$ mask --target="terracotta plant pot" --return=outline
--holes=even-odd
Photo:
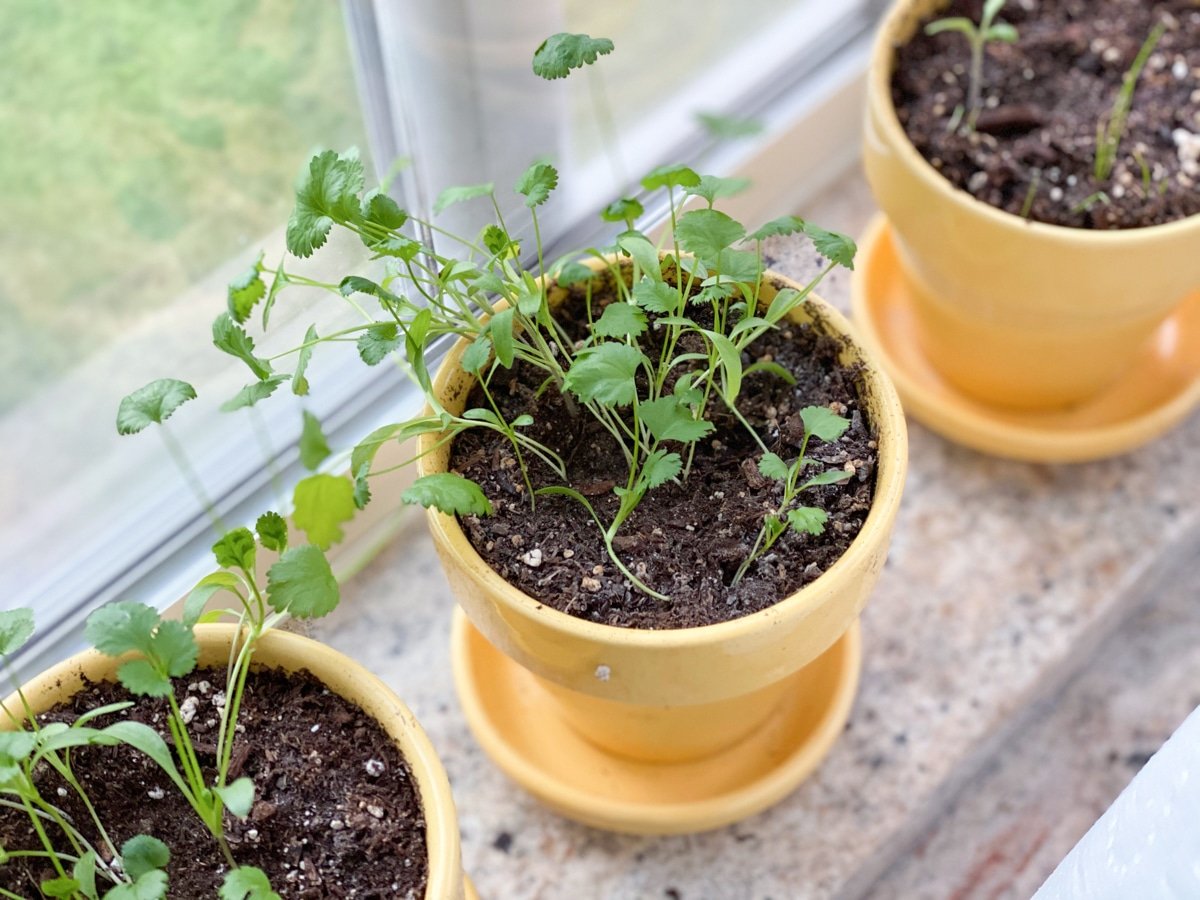
[[[337,695],[354,703],[375,720],[392,739],[411,767],[426,818],[429,874],[425,900],[469,900],[476,895],[463,874],[457,818],[447,776],[426,735],[409,710],[385,684],[359,664],[327,646],[293,633],[269,631],[261,639],[254,656],[256,664],[292,672],[307,670]],[[86,682],[115,681],[119,660],[91,650],[73,656],[24,685],[24,692],[34,711],[40,713],[69,698]],[[199,667],[223,667],[227,664],[236,625],[200,625],[194,631],[200,648]],[[21,708],[14,694],[6,702],[10,709]]]
[[[852,700],[858,669],[857,619],[883,566],[908,464],[904,415],[889,380],[850,338],[841,361],[863,364],[860,399],[877,434],[879,458],[874,504],[862,529],[845,554],[814,582],[763,611],[711,626],[652,631],[595,624],[547,607],[503,580],[473,549],[456,518],[430,511],[431,532],[450,584],[471,625],[459,623],[454,646],[456,680],[469,723],[489,754],[513,778],[559,811],[595,826],[634,832],[683,832],[711,828],[749,815],[782,798],[818,764],[843,726]],[[800,714],[811,716],[813,733],[785,738],[783,748],[755,744],[776,714],[800,692],[812,705]],[[458,364],[466,343],[458,343],[444,361],[434,386],[447,410],[461,413],[474,381]],[[831,334],[850,335],[850,326],[838,312],[813,295],[792,316]],[[430,434],[422,437],[422,474],[446,470],[451,447]],[[764,282],[764,304],[783,286],[800,287],[771,274]],[[531,738],[526,742],[513,732],[518,717]],[[772,753],[788,757],[786,766],[773,768]],[[511,673],[508,660],[522,669]]]
[[[1200,216],[1158,226],[1116,231],[1077,229],[1029,221],[986,204],[955,188],[916,151],[897,118],[889,87],[898,48],[909,41],[923,19],[945,5],[944,0],[898,0],[878,32],[869,74],[864,159],[870,186],[891,227],[899,258],[899,269],[911,296],[922,352],[940,375],[958,390],[987,403],[1016,409],[1054,409],[1086,401],[1120,380],[1166,318],[1200,287]]]

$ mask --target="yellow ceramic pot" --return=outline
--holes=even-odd
[[[1153,227],[1115,231],[1095,231],[1030,222],[979,201],[951,185],[913,147],[895,114],[890,87],[896,48],[911,39],[921,20],[945,5],[945,0],[898,0],[878,32],[869,74],[864,152],[865,170],[875,197],[893,227],[903,272],[913,297],[923,352],[943,377],[963,392],[991,404],[1026,409],[1053,409],[1086,400],[1118,380],[1167,316],[1200,286],[1200,216]]]
[[[591,623],[545,606],[503,580],[474,550],[456,519],[431,510],[428,521],[451,587],[469,620],[496,649],[529,671],[552,700],[547,704],[593,744],[619,757],[673,763],[705,757],[730,746],[760,727],[778,705],[787,679],[822,655],[854,625],[883,566],[907,467],[907,435],[900,403],[888,379],[855,341],[845,317],[812,295],[792,319],[847,338],[841,361],[862,366],[860,398],[877,435],[879,454],[875,501],[863,528],[846,553],[817,580],[768,609],[729,622],[676,630],[637,630]],[[458,364],[467,342],[460,342],[449,352],[434,385],[447,410],[460,414],[474,380]],[[422,474],[446,470],[451,447],[429,434],[422,438]],[[778,288],[799,286],[775,274],[765,278],[762,302],[768,304]],[[633,822],[627,830],[676,830],[665,825],[641,829]],[[576,817],[595,822],[600,820],[576,809]],[[720,815],[704,819],[707,828],[719,823]]]
[[[272,630],[263,636],[255,652],[255,663],[289,672],[307,670],[336,694],[356,704],[379,723],[392,739],[411,767],[426,818],[429,873],[426,900],[468,900],[475,895],[464,878],[456,813],[447,776],[429,741],[410,711],[383,682],[356,662],[325,645],[296,634]],[[34,711],[39,713],[71,697],[85,681],[115,681],[119,660],[91,650],[75,655],[26,684],[23,690]],[[200,647],[199,666],[220,668],[227,664],[236,625],[202,625],[196,627],[196,637]],[[9,709],[21,708],[14,694],[5,702]]]

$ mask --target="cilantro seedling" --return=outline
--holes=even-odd
[[[1123,76],[1122,85],[1114,101],[1113,107],[1097,126],[1096,153],[1092,172],[1097,182],[1107,182],[1111,177],[1132,106],[1134,93],[1144,67],[1165,32],[1165,24],[1159,23],[1146,38],[1129,70]],[[1143,179],[1146,179],[1147,169],[1143,163]]]
[[[967,131],[973,131],[982,107],[983,77],[983,64],[986,47],[990,42],[1015,43],[1019,36],[1016,28],[1008,23],[994,21],[1007,0],[985,0],[979,24],[966,17],[950,17],[930,22],[925,29],[926,34],[933,35],[949,32],[961,33],[969,43],[971,56],[968,78],[968,92],[965,106],[957,109],[954,118],[955,122],[963,122]]]

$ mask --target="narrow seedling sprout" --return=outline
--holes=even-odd
[[[978,25],[967,17],[950,17],[930,22],[925,29],[926,34],[933,35],[948,32],[961,33],[969,43],[971,55],[966,103],[956,109],[954,116],[955,128],[960,121],[966,132],[972,132],[983,105],[983,64],[986,47],[991,42],[1015,43],[1019,36],[1016,28],[1009,23],[994,21],[1007,0],[986,0]]]
[[[1121,87],[1114,101],[1113,107],[1097,126],[1096,152],[1093,171],[1096,181],[1103,183],[1111,178],[1122,139],[1126,129],[1136,87],[1142,72],[1151,55],[1165,32],[1165,24],[1159,23],[1149,34],[1128,71],[1124,74]],[[1147,167],[1143,164],[1143,179],[1146,180]]]

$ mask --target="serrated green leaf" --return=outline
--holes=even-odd
[[[375,226],[375,231],[382,230],[396,231],[403,227],[408,220],[408,215],[394,200],[381,189],[374,189],[363,196],[361,214],[365,223]],[[371,249],[378,238],[369,237],[370,228],[363,236],[364,243]]]
[[[594,38],[586,34],[558,33],[546,39],[535,51],[532,62],[532,70],[540,77],[549,80],[567,77],[572,70],[594,63],[599,56],[611,53],[614,48],[613,42],[606,38]]]
[[[227,305],[229,313],[238,324],[246,322],[257,303],[267,294],[267,287],[261,276],[263,269],[263,252],[259,256],[252,266],[228,284]]]
[[[687,188],[694,187],[700,184],[700,176],[693,170],[687,166],[676,164],[670,164],[655,168],[641,180],[642,187],[648,191],[669,187],[682,187]]]
[[[621,343],[610,342],[587,348],[580,352],[565,376],[565,387],[585,402],[595,402],[608,406],[622,406],[631,404],[636,396],[635,374],[646,359],[641,350]]]
[[[849,237],[843,234],[826,230],[809,222],[805,222],[803,230],[813,243],[819,254],[829,260],[850,270],[854,270],[854,260],[857,250],[855,242]]]
[[[190,626],[175,620],[165,620],[159,625],[152,639],[152,654],[165,666],[168,677],[177,678],[188,674],[195,669],[198,657],[199,648]]]
[[[0,611],[0,656],[10,656],[27,643],[34,633],[35,629],[34,615],[30,608],[18,608],[9,610]]]
[[[593,325],[593,334],[599,337],[620,338],[632,337],[636,338],[647,330],[647,321],[645,313],[636,306],[618,300],[607,305],[600,317]]]
[[[386,322],[373,324],[364,332],[360,336],[357,342],[357,347],[360,358],[369,366],[374,366],[386,359],[389,354],[399,349],[404,344],[404,339],[400,333],[398,325],[394,322]]]
[[[171,681],[147,659],[139,658],[122,663],[117,670],[117,677],[121,684],[134,695],[149,697],[164,697],[171,692]]]
[[[420,254],[423,248],[420,242],[403,235],[395,235],[369,245],[371,250],[375,252],[376,258],[385,257],[397,258],[406,262],[410,262]]]
[[[38,745],[38,736],[30,732],[17,730],[19,731],[0,732],[0,758],[6,766],[24,761],[33,754]]]
[[[257,378],[262,381],[271,375],[272,369],[269,362],[255,356],[253,351],[255,346],[253,339],[249,337],[245,330],[235,323],[232,317],[226,312],[218,316],[214,321],[212,328],[212,343],[219,349],[243,361]]]
[[[800,507],[789,510],[787,514],[788,523],[792,530],[800,534],[820,535],[824,531],[828,517],[823,509],[809,507]]]
[[[193,626],[201,620],[205,606],[214,595],[224,590],[237,593],[243,582],[230,572],[220,571],[209,574],[199,581],[192,589],[185,600],[181,616],[181,620],[185,626]]]
[[[516,192],[526,197],[525,204],[530,210],[546,201],[550,193],[558,185],[558,171],[548,163],[538,162],[529,167],[518,180],[515,186]]]
[[[643,464],[639,479],[645,489],[654,489],[677,477],[682,469],[682,460],[679,454],[674,452],[669,452],[659,449],[648,455]]]
[[[800,412],[806,431],[825,442],[833,442],[837,440],[843,435],[850,424],[849,420],[834,413],[826,407],[820,406],[811,406],[803,408]]]
[[[352,481],[343,476],[328,474],[316,474],[297,482],[293,492],[293,521],[297,528],[304,531],[311,543],[324,550],[343,539],[344,533],[341,525],[354,517],[356,507],[353,500],[354,488]]]
[[[785,215],[772,220],[766,223],[748,236],[753,240],[762,240],[774,236],[784,236],[802,232],[805,224],[804,220],[797,216],[791,215]]]
[[[514,311],[511,306],[494,314],[489,320],[486,327],[487,332],[491,337],[496,360],[505,368],[510,368],[514,362],[515,352],[513,325]]]
[[[354,150],[342,156],[333,151],[325,151],[311,158],[308,168],[296,190],[296,203],[287,226],[286,240],[289,251],[299,257],[307,257],[324,244],[334,221],[344,223],[362,218],[358,195],[363,186],[363,165]]]
[[[365,465],[354,473],[354,488],[353,499],[356,508],[360,510],[365,509],[371,499],[371,492],[369,482],[369,465]]]
[[[473,199],[492,195],[494,191],[494,184],[490,182],[473,185],[448,187],[441,192],[434,203],[433,210],[434,215],[439,214],[452,205]]]
[[[348,297],[355,293],[362,293],[376,298],[385,310],[397,310],[403,305],[403,301],[391,291],[375,282],[362,276],[351,275],[344,278],[339,285],[339,291],[344,297]]]
[[[734,282],[747,284],[752,286],[756,284],[763,271],[762,261],[758,253],[751,251],[743,251],[731,249],[724,249],[717,255],[715,269],[717,274],[713,276],[720,283],[727,283]]]
[[[487,332],[478,336],[464,351],[460,360],[460,365],[464,371],[473,374],[479,373],[491,360],[493,349],[491,336]]]
[[[136,882],[146,872],[166,869],[170,859],[170,852],[166,844],[150,835],[140,834],[124,842],[120,850],[122,865],[125,872]]]
[[[700,112],[695,115],[709,134],[716,139],[729,140],[754,136],[762,132],[764,126],[756,120],[738,118],[708,113]]]
[[[765,477],[778,481],[786,481],[790,477],[791,471],[786,462],[774,452],[765,452],[757,465],[759,470]]]
[[[638,407],[638,417],[647,427],[654,438],[659,441],[670,440],[691,443],[701,439],[713,431],[714,427],[712,423],[703,419],[695,419],[691,411],[680,403],[679,397],[672,395],[641,403]]]
[[[229,812],[239,819],[247,818],[252,808],[255,796],[254,782],[248,777],[241,777],[221,787],[216,787],[212,790],[222,801]]]
[[[677,222],[675,237],[684,250],[706,260],[716,261],[721,252],[746,236],[744,227],[725,213],[711,209],[700,209],[685,213]]]
[[[309,327],[304,338],[303,345],[298,352],[296,369],[292,379],[292,393],[297,396],[305,396],[309,393],[310,385],[306,376],[306,371],[319,336],[314,325]]]
[[[227,873],[220,889],[219,900],[281,900],[281,896],[272,890],[268,877],[262,870],[251,866],[240,866]]]
[[[288,548],[268,571],[267,597],[270,605],[278,612],[286,612],[298,618],[312,618],[325,616],[336,607],[340,598],[339,587],[326,557],[321,548],[311,545]]]
[[[703,198],[711,205],[719,198],[734,196],[750,188],[751,180],[743,178],[727,178],[706,175],[701,177],[698,184],[685,190],[686,194]]]
[[[168,883],[167,874],[160,870],[155,870],[143,874],[134,884],[122,884],[113,888],[104,895],[104,900],[166,900],[166,894]]]
[[[117,432],[122,435],[134,434],[153,424],[160,424],[170,417],[182,404],[196,398],[196,390],[189,384],[178,379],[165,378],[153,381],[123,398],[120,402],[117,417]]]
[[[498,225],[490,224],[481,231],[481,241],[484,247],[494,256],[502,260],[519,257],[520,249],[520,243],[512,239],[508,233]],[[496,283],[486,288],[489,292],[498,293],[503,290],[503,285],[497,278]],[[482,277],[496,279],[492,272]]]
[[[258,518],[255,525],[255,530],[261,543],[265,549],[276,552],[281,552],[286,549],[288,541],[288,529],[286,520],[279,514],[273,511],[268,511]]]
[[[253,534],[246,527],[239,527],[229,531],[214,543],[211,548],[217,563],[222,568],[237,568],[249,571],[254,569],[256,553],[256,546]]]
[[[675,313],[680,309],[682,298],[678,289],[661,281],[653,281],[644,276],[633,288],[632,294],[634,302],[647,311],[662,314]]]
[[[91,613],[85,625],[85,637],[100,653],[115,657],[131,651],[136,651],[146,654],[151,653],[153,632],[161,620],[157,611],[148,605],[131,601],[119,601],[102,606]]]
[[[299,452],[302,465],[310,471],[315,471],[318,467],[332,453],[321,427],[320,420],[306,409],[303,413],[302,432],[299,441]]]
[[[622,198],[609,204],[600,214],[602,219],[607,222],[631,222],[641,217],[644,213],[644,205],[635,198]]]
[[[476,483],[454,473],[445,472],[427,475],[417,479],[402,495],[403,502],[436,509],[448,515],[491,515],[494,511],[491,503]]]

